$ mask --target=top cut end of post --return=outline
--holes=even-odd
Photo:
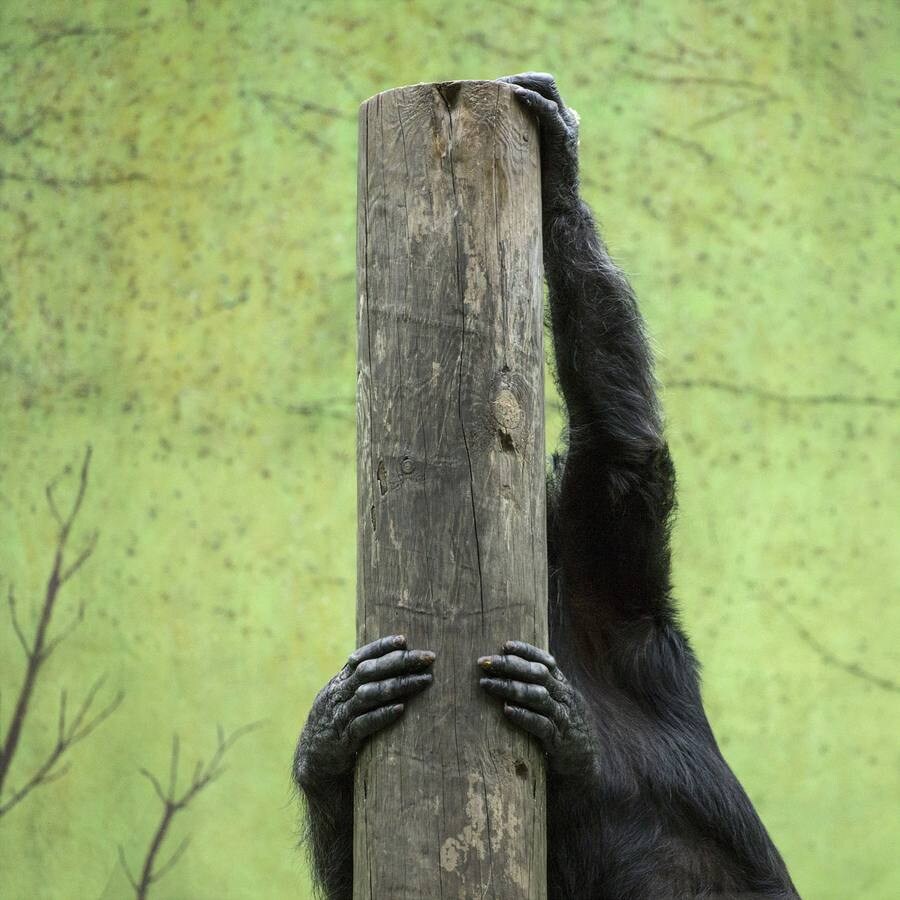
[[[472,79],[436,82],[424,82],[401,86],[382,91],[364,100],[360,105],[360,111],[371,103],[388,95],[403,93],[429,93],[436,92],[440,94],[449,108],[453,108],[464,88],[475,89],[482,86],[502,84],[502,82],[496,81]]]

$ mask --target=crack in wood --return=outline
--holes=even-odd
[[[481,552],[475,503],[475,489],[473,468],[462,408],[462,385],[463,363],[465,353],[466,321],[465,298],[463,288],[463,280],[460,269],[463,262],[460,250],[459,231],[459,218],[460,210],[453,158],[453,119],[451,103],[445,92],[451,92],[455,101],[459,91],[459,83],[439,87],[439,94],[446,105],[449,132],[447,150],[448,163],[450,171],[452,193],[454,202],[453,217],[453,224],[456,258],[456,279],[462,319],[458,377],[458,415],[468,467],[471,505],[482,615],[482,631],[484,631],[484,585]]]

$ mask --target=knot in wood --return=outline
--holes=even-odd
[[[512,391],[507,388],[502,388],[493,402],[493,409],[498,428],[503,432],[510,434],[514,432],[522,425],[522,411],[517,398]]]

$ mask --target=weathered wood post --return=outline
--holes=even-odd
[[[475,660],[512,637],[547,646],[540,181],[537,130],[505,85],[489,81],[407,86],[380,94],[361,105],[360,118],[358,220],[358,641],[404,632],[411,647],[436,650],[433,687],[409,703],[404,720],[370,742],[358,760],[355,791],[354,900],[420,900],[439,897],[540,900],[546,896],[545,781],[542,756],[535,742],[506,724],[499,703],[482,694]]]

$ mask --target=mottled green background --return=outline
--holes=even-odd
[[[72,770],[0,818],[0,893],[5,898],[124,898],[130,895],[116,847],[138,868],[159,816],[159,805],[140,767],[165,775],[172,732],[181,737],[184,777],[215,745],[215,727],[264,722],[231,750],[226,773],[177,818],[166,847],[193,838],[183,858],[150,892],[152,898],[308,898],[308,876],[294,845],[295,815],[287,778],[292,745],[313,696],[354,643],[354,427],[356,107],[371,93],[412,82],[550,69],[581,116],[584,187],[619,261],[632,275],[656,345],[681,489],[675,576],[686,625],[704,662],[706,704],[726,754],[755,801],[806,898],[899,897],[898,627],[896,534],[898,389],[896,284],[899,8],[892,2],[511,2],[159,2],[2,0],[0,19],[0,591],[14,583],[24,626],[31,631],[52,560],[54,527],[43,486],[68,465],[58,496],[70,497],[85,443],[94,447],[91,483],[73,538],[73,552],[98,528],[98,550],[61,594],[57,629],[87,600],[85,619],[43,671],[11,782],[20,785],[53,744],[60,687],[78,701],[98,675],[108,675],[99,701],[125,690],[122,707],[68,755]],[[21,650],[6,619],[0,627],[0,727],[5,727],[24,671]]]

